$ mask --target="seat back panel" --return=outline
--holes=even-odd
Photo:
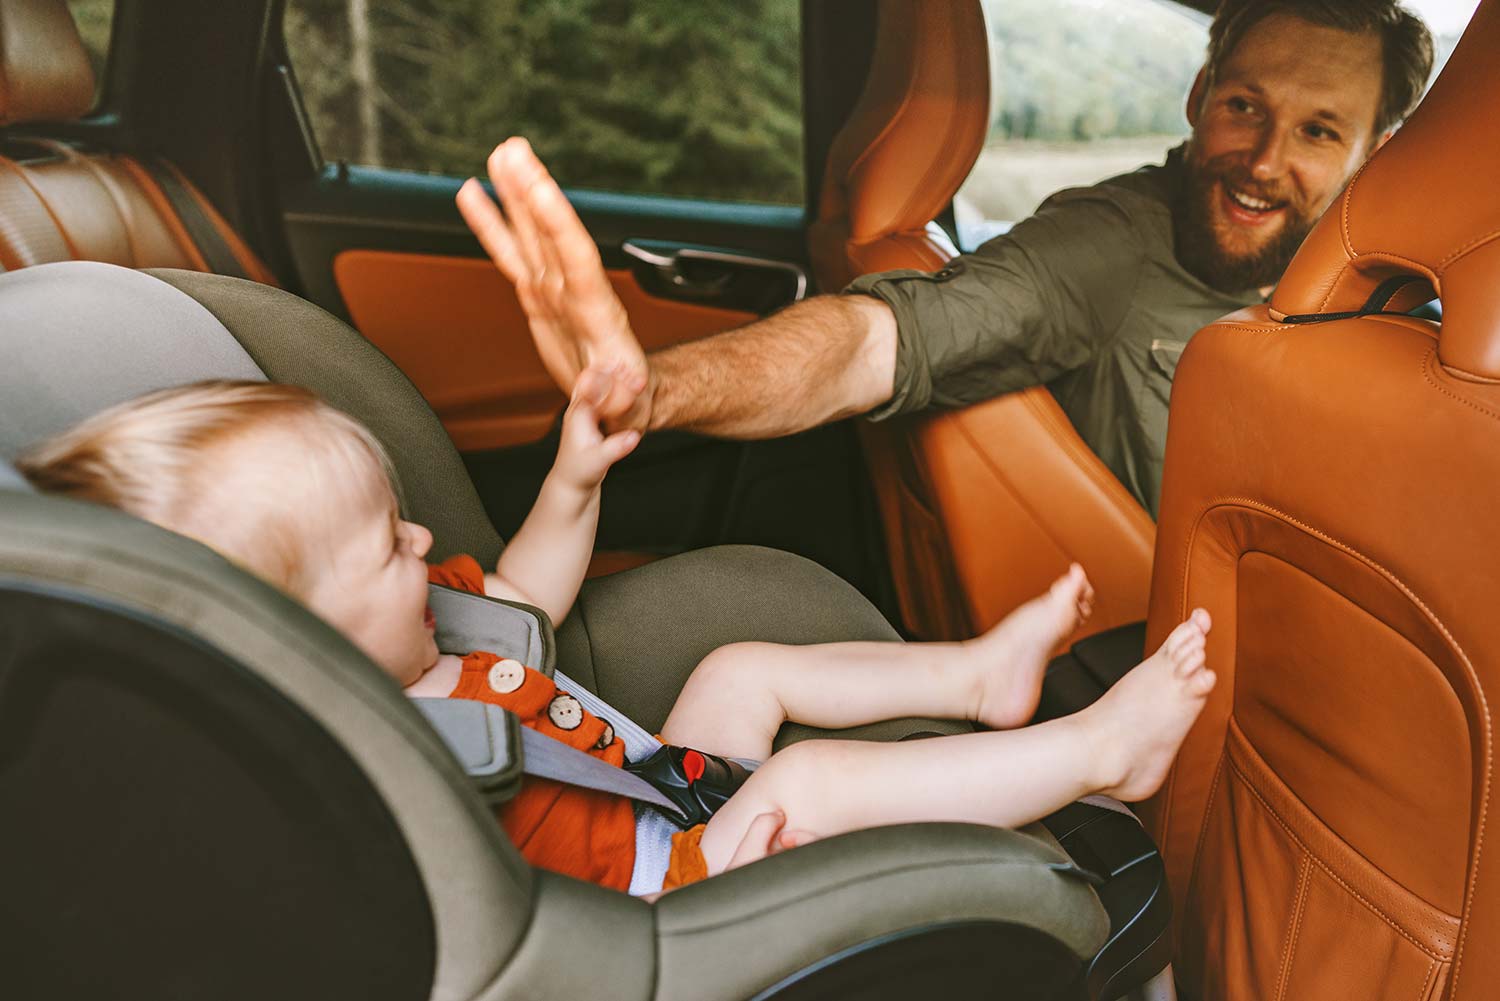
[[[1153,646],[1196,605],[1214,615],[1207,658],[1220,679],[1166,786],[1145,812],[1164,849],[1174,892],[1184,987],[1204,1000],[1320,996],[1341,970],[1353,976],[1342,993],[1376,998],[1433,997],[1451,965],[1455,999],[1484,996],[1464,969],[1464,948],[1500,931],[1483,873],[1496,863],[1487,842],[1494,757],[1491,703],[1500,680],[1500,638],[1493,626],[1493,594],[1500,593],[1500,529],[1488,508],[1500,467],[1500,387],[1467,381],[1437,366],[1434,324],[1384,316],[1303,326],[1276,324],[1260,306],[1206,329],[1190,341],[1176,378],[1148,641]]]
[[[1078,637],[1140,620],[1146,610],[1153,531],[1151,518],[1084,444],[1046,388],[1038,387],[952,413],[893,420],[864,428],[862,437],[884,529],[895,588],[906,627],[917,639],[965,639],[995,624],[1017,605],[1041,591],[1073,561],[1082,562],[1094,577],[1101,600]],[[810,254],[822,288],[833,292],[860,275],[898,269],[937,270],[958,253],[933,219],[948,204],[981,152],[989,116],[989,54],[981,4],[916,4],[895,0],[879,4],[877,49],[865,90],[830,153],[818,219],[809,230]]]

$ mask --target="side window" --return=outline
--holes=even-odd
[[[803,201],[799,0],[392,0],[289,0],[283,27],[289,54],[323,157],[371,166],[454,175],[478,174],[490,149],[508,135],[526,135],[564,186],[649,194],[800,205]]]
[[[1165,0],[983,0],[991,59],[991,120],[985,147],[954,202],[960,249],[970,250],[1032,213],[1046,196],[1061,188],[1089,184],[1160,159],[1189,132],[1184,110],[1186,95],[1206,52],[1208,16]]]
[[[102,95],[116,0],[68,0],[67,5],[77,26],[90,60],[96,83],[95,105]]]

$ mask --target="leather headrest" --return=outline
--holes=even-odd
[[[1444,315],[1438,356],[1449,369],[1485,378],[1500,378],[1500,188],[1495,179],[1500,162],[1500,133],[1494,118],[1500,95],[1500,0],[1483,0],[1443,72],[1407,123],[1359,172],[1313,230],[1284,275],[1271,300],[1273,318],[1296,314],[1345,312],[1360,309],[1384,280],[1411,275],[1419,291],[1393,303],[1393,308],[1422,302],[1434,290],[1442,297]]]
[[[986,30],[980,0],[945,0],[939,3],[908,0],[881,0],[878,9],[877,38],[870,76],[857,106],[831,149],[819,213],[820,220],[848,217],[850,239],[862,243],[896,232],[923,228],[945,207],[969,173],[983,145],[989,118],[989,62]]]
[[[65,0],[3,0],[0,4],[0,126],[39,121],[66,121],[84,116],[93,106],[95,82],[87,54]]]

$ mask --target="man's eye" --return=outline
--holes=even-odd
[[[1227,102],[1229,109],[1237,113],[1245,113],[1254,109],[1249,101],[1242,97],[1230,97]]]
[[[1315,123],[1310,123],[1305,130],[1306,134],[1312,139],[1322,141],[1326,140],[1331,141],[1337,141],[1339,137],[1337,133],[1322,125]]]

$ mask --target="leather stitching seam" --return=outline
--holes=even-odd
[[[1491,241],[1500,236],[1500,228],[1481,235],[1468,242],[1449,254],[1440,261],[1436,270],[1440,271],[1458,258],[1486,243]]]
[[[1297,847],[1303,851],[1305,859],[1309,860],[1350,895],[1376,916],[1394,932],[1430,959],[1442,961],[1445,957],[1433,951],[1408,932],[1391,916],[1349,884],[1335,872],[1321,858],[1317,857],[1254,785],[1252,777],[1231,760],[1230,767],[1241,780],[1248,791]]]
[[[1380,564],[1349,546],[1273,507],[1247,498],[1221,498],[1210,502],[1200,511],[1187,535],[1179,576],[1181,617],[1186,617],[1187,585],[1193,550],[1198,531],[1209,514],[1220,507],[1241,507],[1276,517],[1329,544],[1373,569],[1414,603],[1440,632],[1457,654],[1476,693],[1481,714],[1485,750],[1483,784],[1470,872],[1453,962],[1452,994],[1456,996],[1467,939],[1468,919],[1477,892],[1478,876],[1484,844],[1492,786],[1493,760],[1493,723],[1487,700],[1468,656],[1454,639],[1448,628],[1408,586]]]
[[[1196,884],[1203,857],[1203,847],[1207,837],[1208,823],[1226,765],[1227,745],[1214,772],[1207,799],[1202,822],[1194,850],[1193,863],[1189,880],[1189,897],[1193,888]],[[1162,842],[1166,842],[1165,833],[1166,827],[1164,823]],[[1167,810],[1166,816],[1171,817],[1171,811]]]
[[[1298,942],[1298,935],[1307,897],[1310,880],[1310,864],[1308,854],[1304,852],[1299,868],[1296,900],[1284,952],[1275,995],[1276,1001],[1281,1001],[1285,996],[1294,956]]]
[[[1437,349],[1435,348],[1423,355],[1421,362],[1422,374],[1426,382],[1441,393],[1495,420],[1500,420],[1500,414],[1493,410],[1463,396],[1444,386],[1435,378],[1432,369],[1437,357]]]
[[[1441,965],[1439,961],[1434,960],[1429,966],[1428,972],[1418,996],[1419,1001],[1426,1001],[1430,996],[1430,988]]]

